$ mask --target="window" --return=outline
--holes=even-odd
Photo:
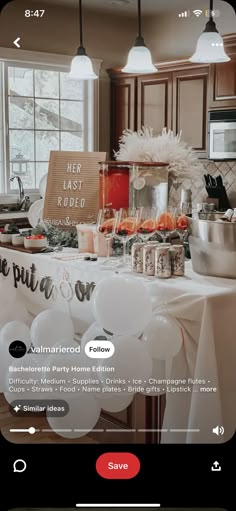
[[[94,150],[93,132],[93,109],[94,91],[93,84],[87,82],[70,80],[65,69],[46,65],[9,62],[0,62],[0,88],[1,100],[0,108],[2,115],[0,121],[0,166],[1,170],[0,183],[0,193],[10,193],[17,189],[17,180],[9,181],[12,176],[17,175],[21,177],[25,190],[37,191],[41,177],[48,171],[48,164],[51,150],[80,151],[89,151]]]

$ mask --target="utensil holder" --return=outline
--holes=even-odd
[[[216,198],[218,202],[218,210],[220,211],[224,211],[228,209],[231,209],[231,207],[226,191],[224,186],[218,186],[214,187],[206,187],[209,199],[213,199],[212,203]]]

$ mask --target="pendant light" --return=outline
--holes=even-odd
[[[82,11],[82,0],[79,0],[80,27],[80,45],[75,56],[72,61],[71,66],[71,70],[69,74],[69,78],[79,80],[93,80],[99,77],[94,73],[91,60],[87,55],[85,49],[83,45],[83,34]]]
[[[213,0],[210,0],[210,6],[209,13],[210,11],[209,20],[206,25],[205,29],[202,34],[199,38],[197,44],[196,50],[193,56],[189,60],[194,63],[215,63],[226,62],[231,60],[225,52],[223,39],[217,30],[216,25],[213,19]]]
[[[157,71],[152,62],[151,54],[149,50],[146,46],[143,38],[141,32],[141,0],[138,0],[138,36],[137,36],[133,47],[130,51],[128,55],[128,61],[126,66],[122,70],[123,73],[156,73]]]

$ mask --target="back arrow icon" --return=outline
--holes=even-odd
[[[19,37],[12,43],[18,48],[20,48],[20,45],[18,44],[20,40],[20,37]]]

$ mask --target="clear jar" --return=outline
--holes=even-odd
[[[168,163],[164,162],[148,162],[109,161],[100,163],[100,209],[109,206],[115,209],[126,208],[138,208],[140,207],[166,209],[168,202]]]
[[[99,181],[99,205],[100,209],[107,207],[113,208],[117,210],[121,208],[129,208],[129,166],[120,164],[117,162],[100,162]]]
[[[130,186],[129,197],[130,207],[135,207],[158,208],[165,210],[168,203],[168,163],[160,162],[134,162],[130,164]]]

